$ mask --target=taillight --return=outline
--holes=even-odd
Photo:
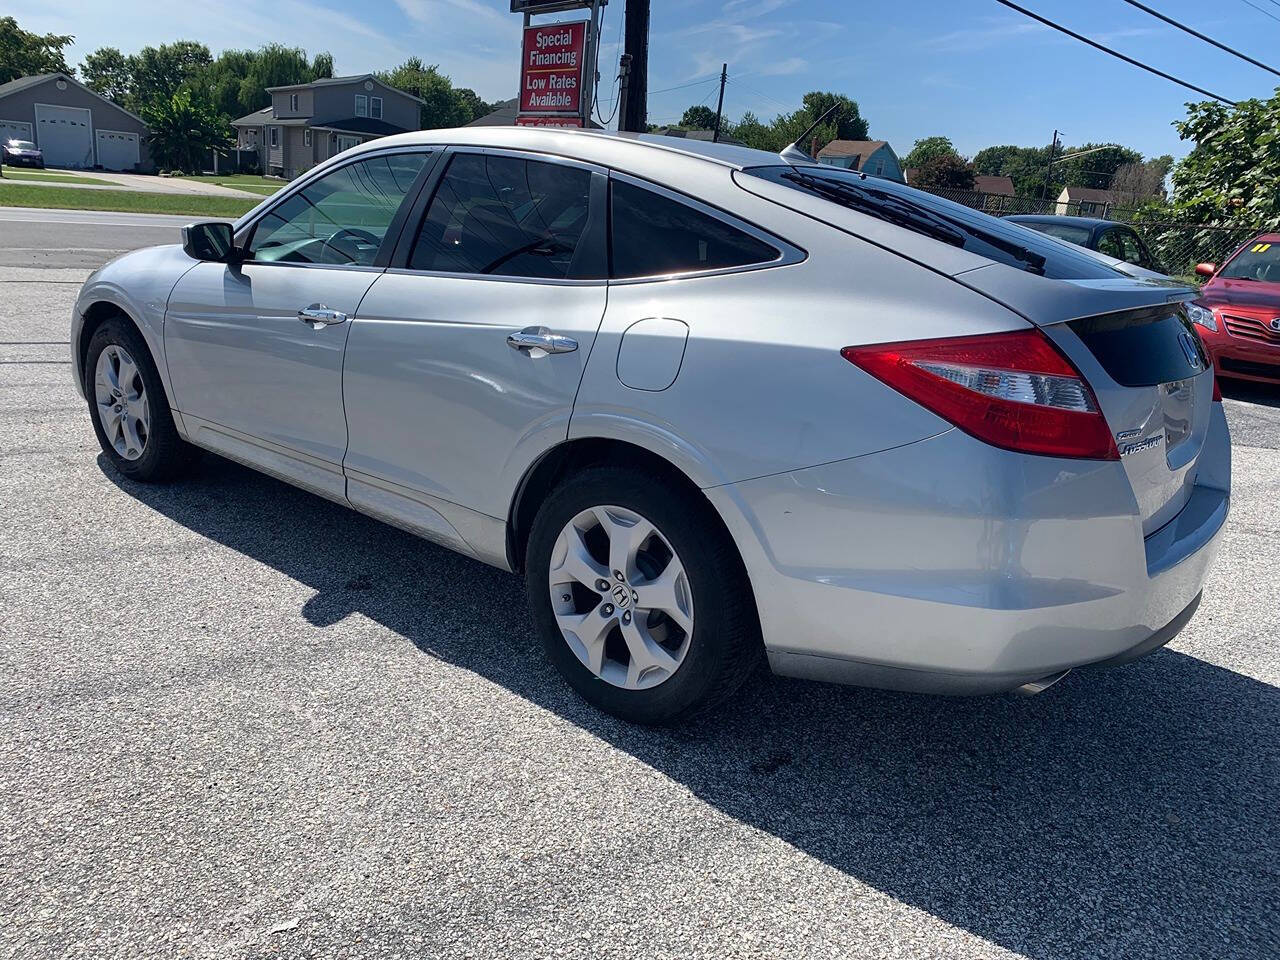
[[[969,434],[996,446],[1024,453],[1077,458],[1119,460],[1119,454],[1110,429],[1092,391],[1077,369],[1036,329],[1005,333],[849,347],[841,351],[843,357]]]

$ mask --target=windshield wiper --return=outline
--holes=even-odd
[[[801,184],[813,192],[840,204],[894,224],[962,248],[965,243],[965,237],[960,231],[914,207],[889,203],[875,197],[866,189],[820,177],[797,172],[781,174],[782,178]]]
[[[795,171],[781,176],[848,206],[962,248],[965,244],[965,235],[979,240],[1026,264],[1025,270],[1043,276],[1047,259],[1042,255],[998,235],[885,190],[839,181]],[[892,211],[894,216],[884,216]]]

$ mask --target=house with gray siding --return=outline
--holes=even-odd
[[[65,73],[56,72],[19,78],[0,85],[0,140],[19,139],[33,141],[42,152],[47,166],[67,168],[149,172],[153,168],[146,142],[148,128],[141,118],[98,94]]]
[[[265,173],[292,179],[331,156],[358,144],[387,135],[420,129],[420,99],[383,83],[371,74],[320,79],[309,83],[267,88],[272,100],[269,106],[233,121],[239,149],[257,149]]]

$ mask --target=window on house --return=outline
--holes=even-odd
[[[312,130],[309,128],[305,128],[303,134],[304,146],[308,148],[312,146]]]
[[[269,129],[270,146],[273,148],[278,147],[279,143],[279,128],[272,125]]]
[[[356,94],[355,99],[354,112],[356,117],[364,117],[368,116],[368,96],[361,94]]]
[[[370,117],[377,119],[381,119],[383,115],[383,100],[379,97],[372,97],[370,101]]]
[[[290,94],[290,111],[296,113],[298,110],[298,94]]]

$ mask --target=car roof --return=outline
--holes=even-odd
[[[1023,223],[1058,224],[1081,226],[1085,226],[1091,229],[1103,226],[1128,226],[1130,225],[1100,218],[1081,217],[1064,215],[1011,215],[1004,218],[1009,221]]]
[[[678,154],[736,169],[754,166],[786,163],[779,155],[733,144],[717,143],[651,134],[570,128],[489,126],[433,129],[399,134],[370,141],[356,149],[370,149],[417,144],[434,144],[539,150],[588,160],[606,154],[638,160],[645,156],[656,157],[662,154]]]

